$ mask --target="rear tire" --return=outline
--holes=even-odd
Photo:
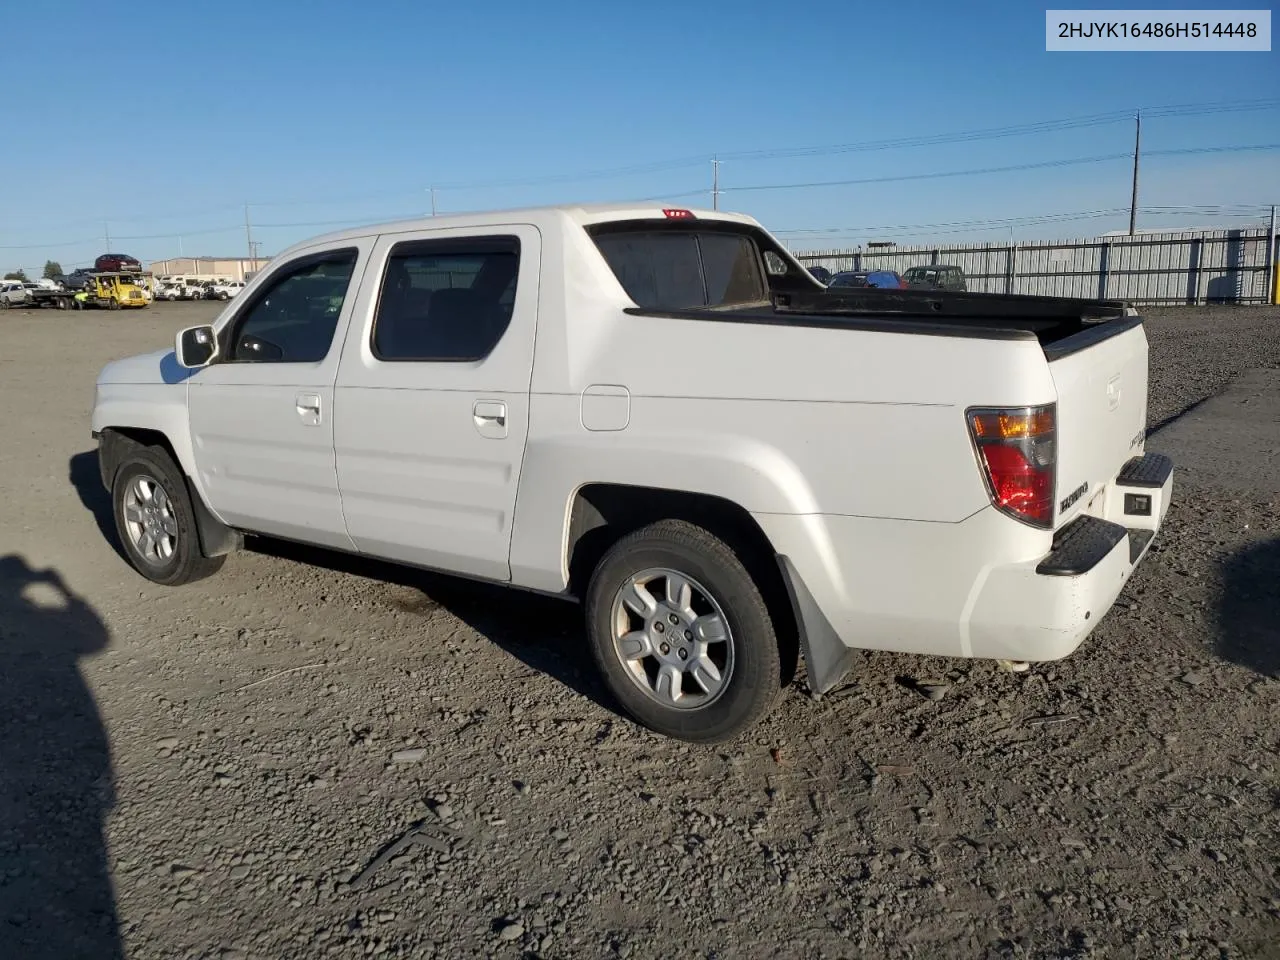
[[[197,581],[213,574],[223,566],[225,556],[205,557],[201,552],[194,510],[184,476],[167,452],[155,447],[140,447],[130,453],[117,469],[112,486],[112,503],[117,533],[130,564],[147,579],[166,586],[175,586]]]
[[[623,537],[605,554],[593,573],[586,597],[587,630],[593,656],[606,684],[625,711],[642,725],[670,737],[699,744],[729,741],[755,724],[772,709],[780,689],[780,658],[778,638],[762,593],[733,549],[708,531],[686,521],[662,520]]]

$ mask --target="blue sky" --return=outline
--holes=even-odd
[[[426,213],[433,182],[440,211],[677,195],[688,205],[710,205],[711,155],[721,155],[722,208],[748,211],[779,232],[798,247],[825,247],[878,239],[1006,239],[1008,225],[972,223],[1125,208],[1130,197],[1128,160],[959,177],[796,189],[750,190],[741,188],[992,168],[1128,152],[1134,131],[1128,120],[1023,136],[766,159],[738,154],[927,136],[1176,105],[1275,98],[1270,109],[1149,118],[1144,124],[1141,206],[1261,205],[1280,202],[1280,151],[1157,156],[1159,150],[1280,143],[1280,53],[1049,53],[1044,50],[1044,7],[1025,3],[914,3],[799,6],[750,0],[619,4],[564,2],[258,2],[223,0],[209,18],[195,5],[131,3],[132,33],[113,25],[111,45],[95,29],[57,31],[57,43],[7,44],[0,69],[8,116],[0,163],[0,268],[36,267],[52,257],[68,268],[101,254],[107,229],[114,249],[146,259],[175,255],[239,255],[245,252],[244,203],[266,254],[342,221],[367,222]],[[1127,224],[1127,215],[1014,226],[1018,238],[1091,235]],[[101,20],[100,3],[28,3],[30,16],[88,25]],[[1189,226],[1243,222],[1220,215],[1180,211],[1142,217],[1143,225]]]

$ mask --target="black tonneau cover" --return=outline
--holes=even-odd
[[[922,290],[898,290],[856,288],[850,290],[776,291],[770,303],[733,307],[668,310],[634,307],[623,311],[635,316],[659,316],[694,320],[859,330],[874,332],[999,340],[1038,340],[1050,361],[1087,348],[1142,324],[1142,316],[1128,313],[1128,305],[1121,301]]]
[[[1125,316],[1126,305],[1123,301],[1057,297],[929,290],[924,289],[840,288],[822,290],[779,293],[774,296],[775,309],[780,313],[823,315],[891,314],[936,318],[980,318],[986,325],[999,326],[999,320],[1006,318],[1021,321],[1041,320],[1058,322],[1073,320],[1081,322],[1116,319]]]

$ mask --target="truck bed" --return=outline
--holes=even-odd
[[[897,290],[853,288],[849,289],[775,293],[772,302],[733,308],[657,311],[635,308],[627,313],[742,323],[760,323],[977,339],[1038,339],[1050,361],[1090,346],[1141,324],[1142,317],[1130,313],[1123,301],[922,290]]]

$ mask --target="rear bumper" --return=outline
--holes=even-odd
[[[969,627],[974,656],[1026,660],[1057,660],[1070,654],[1083,642],[1114,603],[1125,583],[1145,556],[1167,512],[1172,495],[1173,463],[1157,453],[1131,460],[1108,488],[1102,517],[1082,514],[1055,534],[1051,551],[1033,564],[1019,564],[993,569],[973,611]]]
[[[858,647],[920,654],[1036,661],[1056,660],[1071,654],[1097,626],[1147,552],[1166,515],[1172,495],[1173,470],[1167,459],[1154,454],[1132,460],[1094,503],[1095,514],[1078,517],[1051,537],[987,509],[956,525],[844,517],[756,517],[776,547],[801,628],[811,685],[820,694],[838,682]]]

